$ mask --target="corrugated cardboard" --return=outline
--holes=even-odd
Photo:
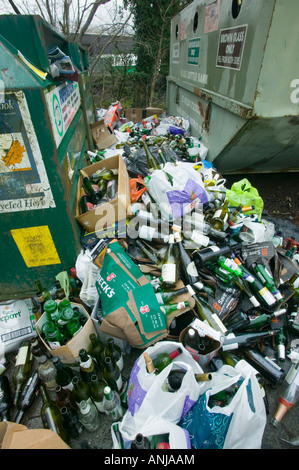
[[[145,112],[145,116],[142,117],[149,117],[155,115],[158,117],[162,114],[164,110],[162,108],[148,107],[144,110]]]
[[[130,204],[129,178],[125,163],[120,155],[117,155],[96,163],[85,167],[84,170],[88,175],[91,175],[101,168],[105,167],[108,169],[118,169],[118,194],[116,198],[109,202],[105,203],[90,211],[84,214],[80,214],[80,189],[82,185],[82,180],[81,175],[79,178],[77,192],[77,197],[76,220],[89,232],[94,232],[117,222],[123,221],[125,222],[127,214],[127,210]]]
[[[104,150],[108,148],[112,145],[118,142],[118,139],[108,126],[104,123],[104,119],[101,120],[96,122],[92,124],[91,125],[91,129],[94,141],[97,146],[98,150]]]
[[[96,334],[93,322],[89,315],[81,304],[71,303],[72,306],[77,306],[81,312],[85,314],[88,319],[84,326],[66,345],[59,347],[55,349],[51,349],[48,345],[43,339],[41,335],[42,327],[47,320],[46,313],[43,314],[36,324],[36,329],[39,336],[41,340],[44,344],[51,355],[59,358],[63,363],[70,364],[74,364],[79,362],[79,352],[81,348],[88,349],[90,342],[89,334]]]
[[[135,124],[150,116],[157,115],[158,117],[163,113],[163,109],[161,108],[148,107],[146,108],[126,108],[124,113],[125,117],[128,121],[133,121]]]
[[[7,449],[71,449],[60,437],[56,432],[48,429],[29,429],[25,426],[21,424],[17,424],[13,422],[6,421],[0,423],[0,447],[2,450]]]

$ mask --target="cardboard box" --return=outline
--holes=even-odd
[[[124,113],[125,117],[128,121],[133,121],[135,124],[139,122],[148,117],[155,115],[158,117],[162,114],[164,110],[161,108],[148,107],[146,108],[126,108]]]
[[[162,108],[148,107],[144,110],[145,112],[145,116],[144,114],[143,118],[148,117],[155,115],[157,115],[158,118],[164,111]]]
[[[32,310],[33,305],[30,297],[26,299],[17,299],[0,302],[0,362],[6,353],[17,350],[20,346],[21,342],[33,336],[36,336],[35,325],[35,319]]]
[[[42,327],[48,319],[45,312],[36,324],[36,329],[39,336],[46,348],[51,354],[51,355],[59,358],[61,362],[65,363],[71,366],[73,366],[79,363],[79,352],[81,348],[88,349],[90,342],[89,334],[97,334],[95,329],[94,324],[90,316],[81,304],[71,303],[72,306],[76,306],[88,319],[82,329],[75,335],[70,339],[67,344],[62,346],[55,349],[51,349],[48,345],[46,341],[44,341],[41,335]]]
[[[94,141],[96,145],[99,150],[104,150],[109,147],[118,142],[118,139],[108,126],[104,123],[104,119],[101,120],[96,122],[92,124],[91,125],[91,129]]]
[[[118,192],[117,197],[109,202],[100,205],[94,209],[83,214],[80,214],[80,189],[82,186],[82,179],[80,175],[78,182],[77,195],[76,220],[89,232],[93,232],[101,230],[104,228],[121,221],[125,224],[127,210],[130,204],[130,199],[129,178],[125,163],[120,155],[116,155],[91,165],[84,168],[84,170],[89,176],[105,166],[108,169],[118,169]]]

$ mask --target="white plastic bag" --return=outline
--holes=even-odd
[[[201,174],[194,169],[193,164],[181,162],[177,165],[167,162],[163,169],[153,171],[150,177],[145,178],[144,182],[147,187],[150,194],[159,207],[162,217],[167,220],[177,219],[190,212],[201,204],[205,204],[208,200],[207,194],[204,185]]]
[[[160,435],[167,435],[164,437],[166,444],[168,443],[170,449],[192,449],[188,432],[175,424],[155,415],[149,415],[145,417],[143,414],[137,414],[133,417],[129,412],[127,412],[120,423],[117,423],[123,442],[124,448],[128,450],[137,433],[139,433],[150,439],[152,448],[158,448],[153,444],[155,441],[155,436]],[[115,435],[114,428],[114,424],[111,427],[111,432],[113,444],[113,449],[119,449],[120,447],[119,443]]]
[[[76,262],[76,273],[77,277],[81,280],[82,286],[80,292],[80,298],[87,306],[92,307],[95,305],[98,299],[98,293],[95,285],[100,269],[93,262],[90,256],[87,251],[84,254],[83,249],[78,256]]]
[[[164,369],[157,375],[148,373],[147,371],[143,354],[137,359],[131,371],[128,388],[128,410],[133,417],[138,411],[138,417],[152,415],[161,417],[171,422],[176,423],[187,413],[196,402],[204,386],[204,382],[198,383],[193,374],[203,373],[202,369],[187,350],[180,343],[168,341],[157,343],[146,350],[153,360],[161,351],[169,353],[180,347],[183,352],[178,356]],[[186,370],[181,386],[176,392],[172,392],[164,391],[163,385],[168,376],[169,372],[176,367]]]
[[[266,414],[264,402],[260,388],[254,372],[250,371],[246,374],[241,374],[233,367],[226,365],[214,373],[211,381],[205,383],[205,392],[200,396],[198,401],[190,411],[179,424],[189,432],[192,448],[199,449],[260,449],[263,435],[266,424]],[[209,397],[226,389],[237,383],[240,385],[238,390],[228,405],[223,407],[219,406],[209,407]]]

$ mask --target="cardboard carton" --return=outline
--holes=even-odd
[[[92,124],[91,125],[91,129],[94,141],[96,145],[99,150],[104,150],[108,148],[119,141],[111,129],[105,124],[104,119],[101,120],[96,122]]]
[[[127,210],[130,204],[129,176],[128,175],[125,163],[120,155],[117,155],[91,165],[84,168],[84,171],[90,176],[98,170],[104,168],[118,170],[118,192],[117,197],[109,202],[101,204],[94,209],[83,214],[80,214],[80,189],[82,186],[82,179],[80,175],[78,182],[77,195],[76,220],[89,232],[94,232],[121,221],[125,224]]]
[[[62,346],[55,349],[51,349],[47,343],[41,336],[42,330],[42,326],[46,323],[47,319],[46,313],[43,314],[36,324],[36,329],[39,336],[46,348],[51,354],[51,355],[59,358],[61,362],[71,365],[78,364],[79,360],[79,352],[81,348],[88,349],[90,342],[89,334],[97,334],[92,320],[90,316],[81,304],[71,303],[72,306],[76,306],[88,319],[82,329],[70,339],[67,344]]]

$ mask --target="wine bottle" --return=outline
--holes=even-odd
[[[276,321],[278,317],[279,317],[287,312],[287,309],[283,308],[282,308],[271,314],[267,314],[263,313],[255,316],[249,316],[249,323],[246,327],[246,330],[249,330],[261,328],[267,325],[270,325],[271,323]]]
[[[246,347],[253,343],[265,338],[272,337],[276,335],[278,331],[274,330],[267,331],[258,333],[254,332],[247,333],[239,335],[234,335],[234,333],[231,333],[225,337],[224,344],[223,342],[222,347],[223,351],[227,351]]]
[[[174,235],[175,241],[176,242],[175,246],[178,252],[179,266],[179,270],[183,280],[184,284],[193,284],[200,281],[200,279],[194,262],[189,254],[185,248],[184,248],[180,234],[177,231]]]
[[[186,308],[189,306],[189,302],[179,302],[175,304],[170,304],[161,305],[160,307],[162,311],[165,315],[170,315],[172,312]]]
[[[117,391],[113,390],[110,386],[105,386],[104,391],[103,408],[106,415],[113,421],[119,421],[123,416],[123,410],[121,404],[120,397]]]
[[[217,210],[216,211],[211,219],[210,223],[211,225],[214,230],[222,230],[224,227],[228,219],[229,213],[229,201],[227,198],[226,200],[222,206]]]
[[[42,384],[40,388],[41,397],[43,402],[40,413],[44,429],[49,429],[55,432],[59,435],[61,439],[67,442],[68,440],[67,432],[63,426],[62,419],[59,408],[53,400],[49,396],[46,387]]]
[[[77,406],[79,407],[81,401],[92,402],[91,394],[90,389],[90,382],[87,383],[82,380],[77,376],[74,376],[72,380],[73,387],[72,391],[72,395],[74,399]]]
[[[72,380],[74,376],[74,372],[73,371],[70,367],[65,364],[62,363],[58,357],[54,357],[53,356],[52,361],[56,369],[56,375],[55,379],[57,384],[58,385],[65,389],[72,391],[73,387],[73,385]]]
[[[262,305],[267,308],[271,307],[276,304],[277,301],[273,295],[268,289],[266,286],[264,286],[258,278],[254,278],[254,282],[247,283],[246,279],[244,281],[249,289],[256,297],[261,304]]]
[[[149,241],[157,240],[167,242],[169,238],[169,236],[159,231],[154,227],[146,226],[147,225],[142,225],[142,226],[138,228],[138,236],[142,239]]]
[[[162,390],[170,392],[175,392],[180,389],[182,382],[183,379],[187,371],[182,369],[173,369],[175,370],[171,370],[167,377],[162,386]],[[212,374],[208,372],[204,373],[202,373],[194,374],[194,377],[197,382],[203,382],[210,381],[212,378]]]
[[[60,410],[64,407],[71,408],[76,411],[78,408],[76,404],[72,395],[72,392],[68,389],[64,389],[59,385],[58,384],[55,390],[56,394],[56,400],[55,398],[56,403]]]
[[[86,431],[90,432],[94,432],[99,429],[100,423],[99,414],[96,407],[93,402],[90,402],[82,400],[79,405],[78,417],[83,426]]]
[[[94,359],[87,353],[86,349],[82,348],[79,352],[79,356],[80,360],[79,364],[80,366],[80,374],[82,378],[85,382],[89,382],[91,381],[91,377],[94,373],[99,374],[100,370],[98,365]]]
[[[117,365],[112,360],[110,357],[106,357],[105,360],[105,366],[103,372],[103,376],[107,383],[111,389],[116,391],[120,391],[122,387],[122,379],[120,371]]]
[[[104,412],[103,404],[104,394],[104,388],[108,385],[106,381],[99,378],[98,374],[93,374],[91,377],[90,389],[91,397],[96,407],[99,412]]]
[[[44,305],[44,310],[46,313],[48,321],[53,321],[53,322],[57,321],[60,316],[61,313],[59,309],[58,310],[58,305],[55,299],[50,299],[46,301]]]
[[[103,344],[95,333],[91,333],[89,337],[90,342],[88,348],[88,352],[96,361],[100,368],[103,368],[104,364],[104,360],[105,358],[104,356],[105,348]]]
[[[61,284],[59,280],[56,280],[55,283],[56,292],[55,293],[55,299],[60,300],[64,300],[62,299],[66,298],[66,294],[63,287],[62,288]]]
[[[104,195],[100,189],[90,181],[88,174],[83,170],[79,170],[79,171],[82,178],[82,183],[85,190],[91,199],[92,203],[92,204],[96,205],[100,202]]]
[[[200,249],[201,250],[193,252],[193,257],[197,270],[199,270],[207,265],[207,264],[215,262],[218,258],[219,256],[224,255],[231,253],[232,249],[233,248],[229,245],[219,246],[214,245],[206,248]],[[236,249],[236,246],[234,246],[234,249]]]
[[[242,205],[238,205],[235,209],[230,212],[229,211],[228,219],[227,221],[230,226],[234,226],[238,219],[239,214],[242,212]]]
[[[17,403],[17,414],[13,422],[19,423],[21,422],[25,413],[32,405],[35,399],[38,395],[40,386],[41,384],[41,380],[39,376],[38,370],[35,370],[29,378],[23,389],[19,399]]]
[[[280,327],[279,330],[279,331],[275,339],[275,343],[278,351],[278,360],[281,362],[285,362],[286,358],[286,345],[287,339],[284,327]]]
[[[253,263],[251,266],[252,270],[254,271],[261,281],[268,289],[274,296],[279,301],[283,300],[282,294],[280,292],[272,276],[266,268],[265,266],[260,263]]]
[[[146,156],[147,162],[147,164],[149,172],[159,169],[159,163],[156,158],[153,154],[148,147],[148,146],[144,139],[142,139],[141,142],[144,148]]]
[[[152,358],[154,367],[155,369],[155,373],[158,374],[174,360],[172,359],[174,359],[181,354],[182,354],[182,349],[179,347],[170,353],[164,352],[159,353],[156,357]]]
[[[38,370],[39,376],[42,382],[46,387],[49,390],[55,390],[57,385],[56,378],[57,371],[54,365],[46,356],[42,356],[39,361]]]
[[[0,377],[0,421],[9,421],[11,420],[12,398],[10,387],[9,378],[5,375],[1,374]]]
[[[219,317],[202,298],[193,291],[193,295],[189,290],[195,302],[195,308],[197,312],[197,313],[202,321],[207,321],[210,326],[224,335],[227,333],[227,329],[220,318]]]
[[[245,280],[250,283],[254,282],[254,278],[250,272],[243,266],[240,261],[236,262],[237,258],[233,259],[222,255],[219,257],[217,261],[222,268]]]
[[[299,362],[295,362],[291,367],[286,375],[282,390],[280,395],[277,409],[272,420],[273,427],[279,427],[284,417],[289,410],[298,402],[299,396]]]
[[[279,385],[283,382],[285,375],[284,371],[275,363],[269,358],[263,355],[255,349],[249,348],[245,348],[247,349],[242,349],[241,354],[255,369],[259,371],[261,375],[270,381],[275,386]]]
[[[149,439],[140,433],[137,433],[135,437],[130,446],[131,449],[149,449],[151,448],[151,444]]]
[[[178,296],[182,295],[189,292],[188,289],[187,285],[186,287],[176,290],[167,292],[161,291],[157,293],[156,292],[156,297],[159,304],[161,305],[169,303],[172,300]]]
[[[237,312],[236,310],[235,315],[234,315],[225,320],[225,325],[229,333],[233,333],[240,330],[244,330],[246,331],[248,326],[250,325],[250,320],[247,315],[247,314],[243,312],[238,310]]]
[[[113,338],[108,338],[107,343],[107,345],[105,349],[105,355],[106,357],[110,357],[116,364],[121,372],[124,366],[123,357],[120,347],[116,345]]]
[[[161,276],[163,280],[163,286],[166,288],[171,288],[175,286],[177,282],[177,265],[175,253],[174,248],[174,235],[170,233],[169,237],[168,246],[164,259],[162,263],[161,272]]]
[[[69,407],[65,406],[64,406],[60,408],[60,412],[62,417],[62,422],[63,426],[66,430],[68,435],[70,439],[75,439],[79,438],[85,428],[83,426],[79,419],[78,413],[73,409]]]
[[[42,356],[47,356],[45,357],[50,358],[51,356],[45,346],[38,337],[31,337],[30,339],[29,337],[30,343],[30,349],[32,354],[38,362]]]
[[[206,338],[202,336],[199,335],[198,331],[191,327],[189,327],[186,332],[183,338],[182,342],[185,348],[192,354],[205,354],[207,343]]]
[[[14,393],[13,404],[16,406],[21,393],[31,374],[32,367],[33,363],[33,356],[30,350],[30,340],[24,340],[21,344],[19,348],[13,373],[12,379],[14,387]]]

